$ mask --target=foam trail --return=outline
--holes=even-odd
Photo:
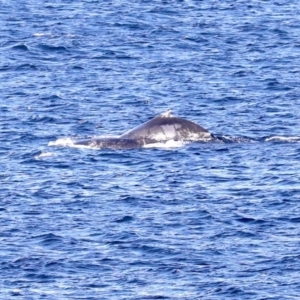
[[[182,141],[169,140],[169,141],[164,142],[160,142],[148,144],[144,145],[143,148],[176,148],[184,146],[187,143]]]
[[[271,136],[264,139],[266,140],[264,141],[269,142],[300,142],[300,137],[298,136]]]

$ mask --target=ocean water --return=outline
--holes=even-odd
[[[242,0],[98,1],[94,0],[70,1],[2,0],[0,4],[0,184],[0,299],[178,299],[299,299],[300,291],[300,128],[300,3],[295,0],[246,1]],[[232,143],[199,143],[125,150],[76,148],[71,146],[74,140],[97,136],[116,136],[168,109],[172,109],[176,115],[194,121],[218,136],[231,139]]]

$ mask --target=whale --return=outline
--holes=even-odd
[[[215,139],[214,135],[209,132],[208,130],[193,122],[179,117],[174,116],[171,110],[170,110],[158,115],[146,122],[139,125],[117,137],[109,138],[111,137],[103,138],[94,138],[76,141],[73,143],[77,146],[86,146],[94,148],[109,149],[131,149],[138,148],[157,143],[165,143],[171,140],[185,142],[193,142],[198,141],[207,142]]]

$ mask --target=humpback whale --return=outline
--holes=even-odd
[[[210,141],[216,138],[209,132],[209,131],[197,124],[185,119],[174,116],[171,110],[161,114],[138,126],[124,133],[118,137],[110,138],[94,138],[76,141],[74,144],[80,146],[87,146],[96,148],[117,149],[129,149],[142,147],[146,145],[163,142],[162,143],[172,140],[185,142],[198,141]]]

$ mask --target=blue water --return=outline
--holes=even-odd
[[[0,1],[0,93],[1,97],[0,138],[0,299],[219,299],[299,299],[300,291],[300,128],[300,3],[295,0],[246,1],[242,0],[121,1],[50,1]],[[85,149],[49,146],[59,139],[78,139],[101,135],[117,135],[171,108],[176,115],[194,121],[217,135],[235,137],[237,142],[192,144],[174,147],[125,150]]]

